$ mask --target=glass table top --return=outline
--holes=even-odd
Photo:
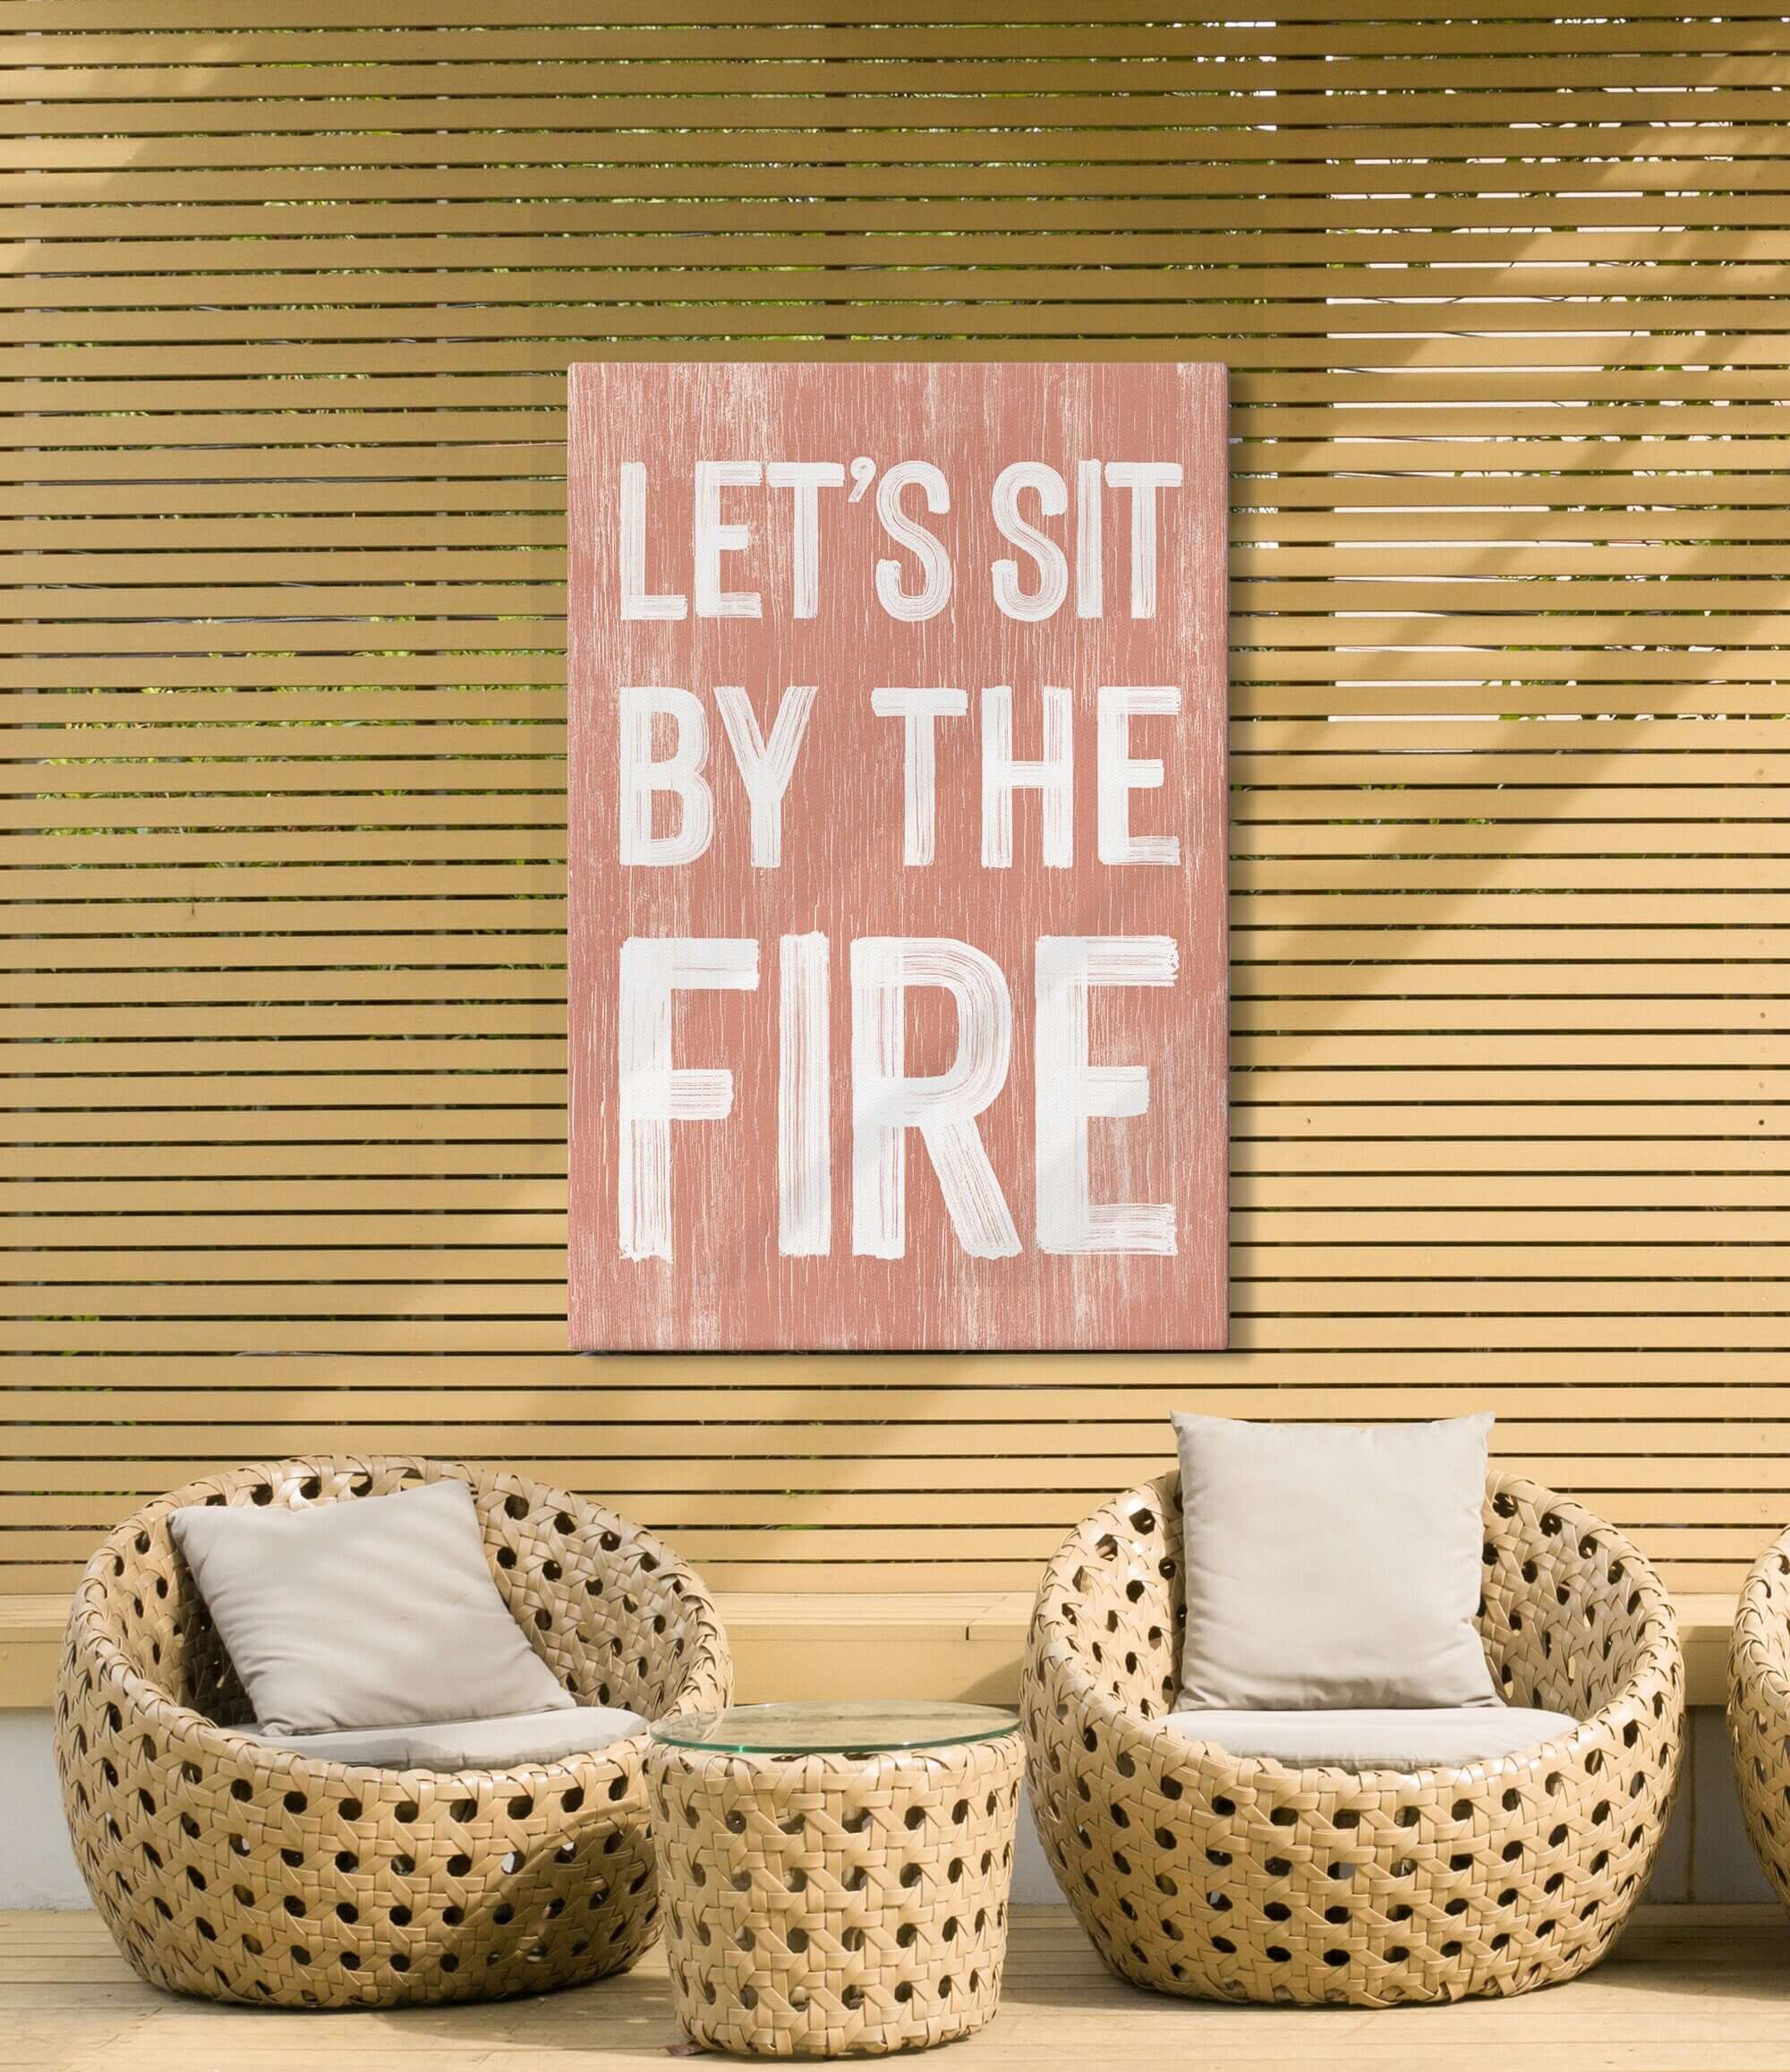
[[[735,1705],[720,1711],[669,1717],[654,1726],[652,1737],[664,1745],[747,1754],[880,1753],[967,1744],[1017,1732],[1019,1714],[1007,1709],[952,1702],[866,1701]]]

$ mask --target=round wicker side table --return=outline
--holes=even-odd
[[[1016,1715],[984,1706],[865,1704],[743,1706],[661,1722],[648,1752],[649,1789],[674,2008],[687,2036],[709,2049],[767,2056],[833,2057],[915,2050],[980,2029],[998,2006],[1023,1752]]]

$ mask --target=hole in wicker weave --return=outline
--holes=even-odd
[[[345,1952],[338,1957],[337,1961],[342,1969],[351,1973],[359,1970],[361,1962],[359,1957],[350,1952]]]
[[[302,1852],[286,1846],[280,1851],[282,1863],[288,1868],[301,1868],[304,1860]]]
[[[584,1792],[582,1786],[573,1786],[561,1795],[561,1806],[567,1812],[575,1812],[581,1808],[584,1801]]]
[[[1386,1961],[1392,1964],[1403,1964],[1409,1960],[1410,1951],[1406,1946],[1395,1945],[1389,1947],[1385,1953]]]
[[[309,1965],[311,1960],[310,1951],[302,1946],[290,1946],[289,1954],[294,1962],[302,1965]]]
[[[303,1792],[294,1790],[286,1793],[283,1802],[286,1811],[295,1815],[303,1813],[307,1810],[308,1800]]]
[[[895,1986],[893,1996],[897,2002],[903,2005],[909,2003],[914,1996],[914,1987],[910,1982],[903,1981]]]
[[[1275,1856],[1266,1859],[1263,1867],[1266,1874],[1275,1877],[1284,1877],[1291,1874],[1292,1868],[1291,1861],[1283,1857]]]
[[[1264,1954],[1274,1963],[1285,1963],[1291,1961],[1291,1952],[1283,1945],[1268,1945]]]
[[[904,1824],[909,1831],[916,1830],[925,1823],[926,1814],[925,1808],[917,1804],[909,1808],[904,1817]]]
[[[508,1801],[507,1812],[509,1817],[517,1820],[527,1819],[535,1809],[533,1796],[526,1795],[519,1795]],[[415,1818],[415,1808],[410,1809],[410,1818]],[[398,1817],[402,1819],[405,1816],[401,1809]]]
[[[247,1803],[252,1796],[252,1788],[245,1779],[238,1778],[232,1782],[231,1788],[232,1796],[238,1801]]]
[[[392,1857],[391,1867],[396,1875],[407,1878],[414,1874],[416,1868],[415,1859],[408,1855],[400,1854]]]
[[[391,1970],[399,1974],[406,1974],[411,1967],[411,1961],[408,1956],[402,1953],[397,1953],[393,1955],[389,1960]]]
[[[244,1933],[240,1940],[242,1948],[251,1955],[259,1956],[264,1954],[264,1945],[251,1934]]]
[[[359,1859],[357,1855],[351,1851],[338,1852],[335,1859],[336,1868],[345,1873],[357,1870],[359,1866]],[[246,1846],[242,1853],[247,1855]]]
[[[912,1948],[917,1940],[918,1931],[913,1923],[903,1923],[897,1931],[896,1938],[898,1947],[905,1949]]]
[[[449,1858],[446,1866],[447,1874],[454,1878],[463,1878],[469,1874],[473,1867],[473,1860],[469,1854],[459,1853]]]
[[[302,1918],[305,1914],[306,1910],[303,1901],[294,1895],[288,1895],[283,1901],[284,1909],[291,1915]]]
[[[274,1493],[270,1486],[264,1483],[255,1487],[251,1495],[251,1502],[258,1506],[267,1506],[271,1503]]]
[[[911,1889],[920,1882],[923,1874],[919,1864],[910,1863],[904,1865],[900,1872],[899,1882],[903,1888]],[[960,1875],[961,1866],[960,1862],[955,1866]],[[854,1876],[861,1876],[861,1872],[855,1872]]]

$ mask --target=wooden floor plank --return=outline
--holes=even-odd
[[[1580,1982],[1513,2000],[1401,2010],[1239,2008],[1162,1999],[1129,1989],[1106,1974],[1064,1908],[1017,1908],[1002,2012],[987,2031],[950,2049],[947,2063],[957,2072],[1129,2072],[1139,2064],[1199,2065],[1225,2072],[1502,2072],[1540,2062],[1592,2072],[1790,2072],[1790,1923],[1775,1907],[1645,1909],[1614,1958]],[[661,1952],[654,1950],[632,1975],[575,1991],[492,2006],[317,2016],[226,2008],[165,1997],[132,1980],[92,1914],[0,1914],[0,2072],[224,2072],[241,2066],[289,2071],[516,2072],[550,2065],[567,2072],[661,2072],[678,2040]]]

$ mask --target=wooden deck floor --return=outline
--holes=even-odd
[[[1180,2072],[1790,2072],[1790,1924],[1773,1908],[1653,1910],[1638,1921],[1615,1958],[1579,1982],[1513,2001],[1391,2011],[1240,2009],[1163,2000],[1121,1986],[1102,1970],[1064,1909],[1034,1908],[1018,1912],[1002,2008],[989,2030],[935,2054],[953,2072],[1132,2072],[1156,2065]],[[506,2004],[382,2014],[301,2015],[224,2008],[165,1997],[134,1982],[91,1914],[0,1914],[0,2066],[13,2072],[520,2072],[535,2067],[607,2072],[662,2072],[678,2039],[657,1952],[630,1976],[575,1991]]]

